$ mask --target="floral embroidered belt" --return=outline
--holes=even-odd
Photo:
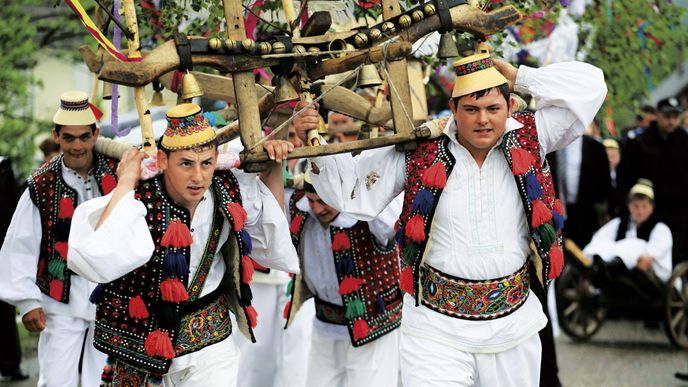
[[[177,357],[199,350],[210,345],[221,341],[231,335],[232,331],[232,326],[228,304],[227,300],[224,294],[217,290],[209,294],[186,306],[187,314],[182,317],[175,347]]]
[[[347,322],[345,316],[346,309],[342,306],[334,304],[328,302],[315,297],[316,318],[324,322],[332,324],[341,325],[347,325]]]
[[[452,317],[473,320],[491,320],[505,316],[517,310],[525,301],[529,295],[530,280],[526,262],[520,270],[506,277],[488,280],[466,280],[451,276],[425,264],[420,266],[420,288],[422,304],[435,311]]]

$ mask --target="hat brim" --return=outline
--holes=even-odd
[[[485,90],[508,83],[507,79],[496,69],[492,67],[469,74],[458,76],[455,78],[452,98],[466,96],[481,90]]]
[[[59,109],[55,114],[53,118],[53,123],[58,125],[65,126],[89,126],[96,123],[97,119],[90,108],[82,110],[74,111],[70,111]]]
[[[681,114],[683,111],[684,110],[679,107],[667,106],[660,108],[657,110],[662,113],[669,114]]]

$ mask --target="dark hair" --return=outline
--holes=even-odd
[[[217,149],[219,144],[216,138],[210,142],[191,148],[182,150],[188,150],[196,152],[201,152],[207,149]],[[165,148],[162,144],[162,140],[163,136],[161,136],[157,143],[157,147],[165,153],[165,155],[169,157],[171,153],[179,150],[172,150]]]
[[[468,96],[474,97],[476,100],[490,93],[493,89],[497,89],[501,93],[505,100],[508,107],[510,100],[510,92],[508,83],[505,83],[498,86],[486,89],[479,90],[470,94],[457,97],[453,98],[454,104],[456,108],[461,97],[462,98]]]
[[[61,130],[63,127],[63,125],[58,124],[54,124],[54,128],[55,132],[59,135]],[[90,127],[93,134],[95,134],[96,129],[96,125],[97,124],[93,123],[88,126]]]
[[[646,195],[639,193],[634,193],[628,197],[628,203],[629,203],[636,200],[646,200],[650,201],[650,203],[654,204],[654,199],[653,199]]]
[[[51,138],[47,138],[39,144],[39,148],[44,155],[46,157],[50,155],[51,153],[60,151],[60,148],[58,144]]]

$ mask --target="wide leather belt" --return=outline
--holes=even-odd
[[[320,320],[327,323],[339,325],[348,325],[345,317],[346,309],[342,306],[334,304],[328,302],[315,297],[315,301],[316,317]]]
[[[181,319],[178,335],[175,346],[176,356],[178,357],[182,355],[197,351],[205,347],[223,340],[232,334],[232,326],[228,304],[227,300],[224,294],[216,290],[210,294],[188,305],[185,309],[186,314]]]
[[[473,320],[490,320],[502,317],[514,312],[524,303],[529,294],[530,280],[526,263],[520,270],[506,277],[488,280],[468,280],[455,277],[444,273],[426,264],[420,265],[420,281],[421,303],[431,309],[440,313],[457,318]]]

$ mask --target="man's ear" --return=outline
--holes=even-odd
[[[449,107],[453,115],[456,113],[457,107],[455,103],[455,99],[454,98],[450,98],[449,103]]]
[[[53,141],[59,144],[59,135],[55,129],[54,127],[51,132],[53,137]]]
[[[166,170],[167,168],[168,161],[167,154],[163,151],[159,149],[158,148],[157,155],[157,159],[158,169],[162,171]]]

